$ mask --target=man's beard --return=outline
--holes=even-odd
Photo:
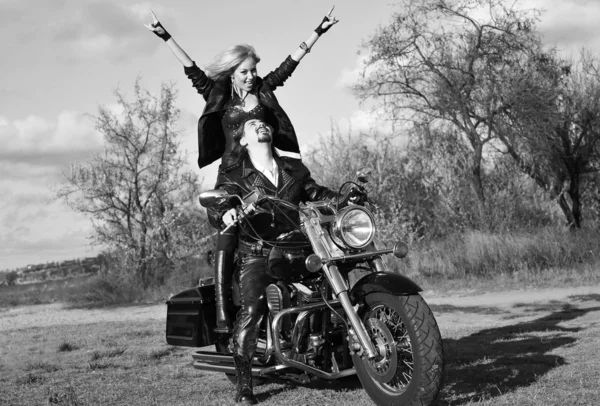
[[[270,134],[265,132],[261,132],[259,133],[258,134],[258,142],[261,143],[268,143],[272,141],[272,138]]]

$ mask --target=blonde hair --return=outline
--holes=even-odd
[[[217,55],[212,63],[206,67],[206,73],[208,77],[215,81],[223,79],[231,75],[238,66],[248,58],[252,58],[256,64],[260,62],[260,58],[257,54],[253,46],[246,44],[239,44],[233,46]]]

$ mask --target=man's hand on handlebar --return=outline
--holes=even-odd
[[[364,204],[367,200],[367,194],[365,190],[361,187],[357,185],[353,185],[350,190],[349,193],[348,202],[351,204],[360,205],[364,205]]]
[[[237,209],[234,208],[229,210],[223,215],[222,220],[225,225],[226,226],[230,226],[234,224],[237,221],[238,217]]]

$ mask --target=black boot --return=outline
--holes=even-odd
[[[235,397],[235,402],[251,405],[258,403],[253,393],[251,369],[251,362],[246,361],[242,356],[236,354],[233,356],[236,370],[237,389]]]
[[[218,333],[232,333],[232,324],[229,316],[228,309],[230,297],[230,293],[234,263],[233,259],[234,253],[229,251],[221,250],[217,250],[215,256],[215,294],[216,316],[216,328],[213,330]]]

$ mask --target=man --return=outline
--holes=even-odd
[[[272,148],[273,130],[268,124],[257,119],[250,119],[245,122],[234,136],[234,140],[239,144],[237,153],[239,158],[234,164],[220,169],[215,188],[222,188],[233,194],[244,196],[254,191],[261,195],[273,196],[296,205],[303,201],[321,200],[337,197],[337,194],[324,187],[318,185],[312,178],[309,171],[300,160],[278,156]],[[261,240],[253,239],[244,232],[239,232],[239,244],[238,248],[242,261],[240,273],[240,299],[241,309],[238,313],[233,332],[234,344],[234,360],[236,368],[237,385],[236,402],[256,404],[252,389],[251,365],[256,346],[261,321],[267,309],[265,290],[272,278],[267,273],[268,246],[261,244],[262,240],[274,240],[278,235],[294,230],[294,225],[288,218],[297,218],[297,213],[282,213],[278,210],[267,211],[268,213],[259,214],[248,219],[252,230],[259,234]],[[209,217],[213,226],[220,227],[233,224],[237,217],[237,212],[234,208],[233,209],[209,210]]]

